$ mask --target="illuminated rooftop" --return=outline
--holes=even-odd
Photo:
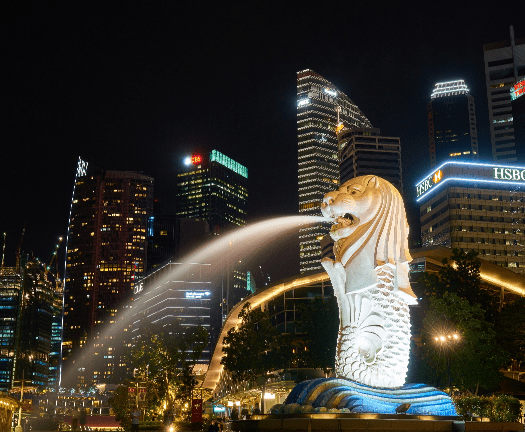
[[[431,95],[431,100],[439,97],[444,97],[462,94],[468,94],[469,90],[464,81],[465,80],[456,80],[452,81],[437,83],[436,82],[435,87]]]

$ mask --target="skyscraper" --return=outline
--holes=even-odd
[[[335,130],[337,123],[337,112],[339,108],[339,118],[350,126],[365,127],[372,127],[371,123],[352,101],[329,81],[309,68],[297,73],[297,120],[298,142],[298,178],[299,212],[303,215],[321,216],[320,207],[323,196],[339,186],[339,176],[338,145]],[[302,273],[321,269],[321,248],[320,241],[324,235],[328,233],[329,229],[327,224],[319,223],[299,230],[300,264],[300,272]]]
[[[502,41],[483,45],[484,53],[486,83],[492,146],[492,154],[495,161],[525,161],[525,148],[516,147],[514,132],[514,124],[511,106],[510,89],[520,80],[525,77],[525,37],[515,39],[512,25],[510,31],[510,41]]]
[[[77,370],[76,385],[87,386],[101,381],[112,382],[118,360],[116,341],[96,340],[101,328],[115,323],[124,306],[123,302],[130,299],[135,278],[144,273],[146,266],[146,235],[147,221],[152,212],[153,198],[153,178],[136,172],[120,171],[106,171],[92,167],[79,158],[71,207],[67,242],[64,305],[63,356],[67,361],[78,349],[92,343],[95,347],[95,359],[101,359],[100,364],[90,360],[89,365],[93,370]],[[65,360],[64,368],[68,367]]]
[[[248,190],[247,192],[248,169],[244,166],[218,151],[213,149],[208,155],[202,154],[194,154],[184,160],[184,167],[178,175],[177,188],[177,217],[182,218],[201,218],[208,222],[210,231],[216,235],[246,224]],[[247,274],[240,264],[236,266],[230,265],[222,271],[223,275],[224,295],[219,298],[222,306],[222,316],[226,315],[231,308],[238,300],[238,294],[246,297],[247,279]]]
[[[379,176],[391,182],[402,194],[403,190],[402,179],[401,150],[400,139],[397,137],[388,137],[380,136],[380,130],[376,128],[361,128],[353,127],[349,128],[342,124],[337,129],[337,136],[339,143],[339,152],[340,180],[341,184],[355,177],[370,174]]]
[[[456,158],[462,160],[478,160],[479,156],[476,120],[474,99],[463,80],[436,83],[427,106],[430,153],[431,168],[451,158]]]
[[[49,277],[48,272],[40,261],[35,258],[29,259],[19,254],[16,267],[1,267],[0,273],[0,391],[6,391],[12,388],[13,380],[20,380],[24,378],[26,385],[43,388],[47,387],[54,388],[56,373],[57,357],[52,354],[52,325],[55,317],[54,302],[54,290],[55,284]]]
[[[213,150],[209,155],[195,154],[185,160],[183,170],[177,176],[177,217],[182,218],[204,218],[208,223],[211,231],[218,233],[222,231],[246,224],[247,206],[247,186],[248,172],[247,168],[217,150]]]
[[[20,321],[21,313],[22,291],[22,276],[19,266],[15,267],[4,267],[0,268],[0,366],[0,391],[6,392],[11,388],[16,370],[17,362],[19,355],[19,334],[17,325]]]

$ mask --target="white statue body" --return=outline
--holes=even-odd
[[[335,261],[328,258],[323,259],[322,264],[330,277],[339,306],[340,324],[336,357],[336,375],[375,387],[397,388],[404,385],[408,366],[410,347],[410,315],[408,305],[417,303],[408,279],[408,264],[411,259],[408,250],[408,228],[403,201],[397,189],[389,182],[376,176],[367,175],[355,178],[343,184],[337,191],[326,194],[322,204],[323,216],[335,219],[330,234],[334,242]]]

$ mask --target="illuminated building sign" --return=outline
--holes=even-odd
[[[461,187],[478,188],[482,188],[484,184],[500,184],[509,186],[519,184],[525,185],[525,166],[506,166],[483,163],[461,162],[450,161],[443,164],[435,171],[416,184],[416,197],[418,202],[427,198],[431,193],[445,184],[450,182],[471,183]]]
[[[84,161],[79,157],[77,168],[76,176],[79,177],[84,176],[87,174],[88,162]]]
[[[308,98],[304,98],[306,99],[302,99],[297,102],[297,105],[300,107],[306,105],[310,103],[310,99]]]
[[[510,91],[511,95],[511,100],[515,100],[524,95],[525,93],[525,78],[524,78],[513,86]]]
[[[143,289],[143,282],[141,282],[135,286],[134,289],[134,294],[136,294],[140,293]]]
[[[244,166],[218,151],[213,149],[210,156],[210,162],[217,162],[222,165],[230,169],[236,173],[248,179],[248,169]]]
[[[499,168],[493,167],[493,178],[496,179],[502,180],[521,181],[525,181],[525,169],[507,168]]]
[[[211,294],[211,292],[207,291],[206,292],[202,291],[187,291],[189,292],[185,292],[185,298],[190,299],[201,299],[205,297],[209,297]]]
[[[202,163],[203,162],[203,158],[202,155],[197,154],[193,154],[191,157],[191,163],[194,165],[198,165]]]
[[[443,176],[443,172],[441,170],[437,170],[432,174],[422,181],[416,186],[416,197],[418,197],[425,193],[427,191],[442,180]]]
[[[337,96],[337,92],[328,88],[326,88],[325,87],[324,92],[330,95],[331,96],[335,97]]]

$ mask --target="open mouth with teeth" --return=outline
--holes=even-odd
[[[344,215],[340,215],[336,217],[335,216],[334,222],[335,222],[331,229],[331,231],[336,231],[343,228],[347,228],[358,223],[358,218],[349,213],[345,213]]]

